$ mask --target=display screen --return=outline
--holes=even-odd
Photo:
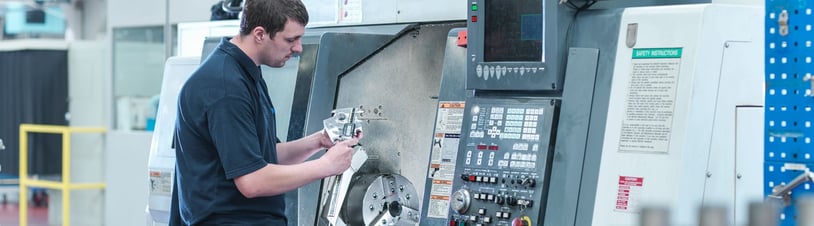
[[[535,61],[540,62],[544,61],[544,16],[543,1],[537,0],[485,0],[484,7],[485,11],[484,26],[484,62],[511,61]]]

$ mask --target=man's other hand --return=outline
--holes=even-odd
[[[326,170],[327,176],[337,175],[341,174],[350,167],[354,152],[353,146],[355,146],[358,142],[358,138],[348,140],[344,141],[338,143],[332,147],[319,159],[323,161],[324,170]]]

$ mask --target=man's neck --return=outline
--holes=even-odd
[[[252,41],[253,40],[248,40],[248,38],[239,34],[234,36],[234,37],[230,39],[230,42],[235,45],[255,63],[255,65],[259,66],[260,64],[257,53],[257,49]]]

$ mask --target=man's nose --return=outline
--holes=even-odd
[[[303,47],[302,48],[302,43],[303,42],[299,41],[292,47],[292,51],[297,54],[302,53]]]

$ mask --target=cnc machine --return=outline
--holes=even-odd
[[[691,225],[699,222],[698,207],[712,205],[726,206],[725,220],[745,225],[747,202],[762,200],[761,130],[746,129],[761,125],[763,97],[760,10],[753,7],[718,4],[682,4],[690,1],[659,2],[670,6],[650,6],[658,3],[599,1],[511,1],[478,0],[467,2],[468,10],[464,107],[458,108],[460,133],[446,129],[453,125],[437,123],[428,164],[421,225],[638,225],[642,207],[662,206],[670,209],[672,225]],[[441,122],[452,110],[439,104],[437,121]],[[451,138],[460,140],[456,148],[442,148]]]

